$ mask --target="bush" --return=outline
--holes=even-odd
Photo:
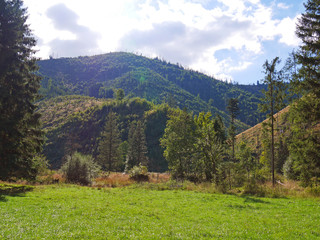
[[[142,181],[147,181],[149,180],[148,171],[146,166],[141,165],[141,163],[140,162],[139,166],[133,166],[131,170],[129,172],[130,179],[141,182]]]
[[[91,156],[87,155],[83,155],[77,152],[67,158],[67,162],[63,165],[61,169],[65,175],[66,179],[67,182],[74,183],[78,183],[84,185],[88,185],[92,183],[92,179],[96,177],[100,169],[100,167],[96,164]]]

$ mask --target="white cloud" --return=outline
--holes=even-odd
[[[80,37],[92,45],[84,45],[85,42],[78,43],[79,52],[75,49],[66,54],[84,54],[79,51],[84,48],[93,54],[119,50],[138,52],[148,56],[159,56],[172,62],[178,62],[185,66],[194,68],[216,76],[232,75],[233,72],[241,71],[252,65],[252,60],[257,56],[265,53],[264,41],[277,41],[288,46],[296,46],[300,43],[294,33],[296,18],[275,19],[273,6],[285,10],[289,7],[281,1],[277,4],[272,0],[268,6],[264,4],[259,0],[220,0],[216,1],[210,0],[119,0],[115,1],[95,0],[88,1],[82,0],[48,0],[44,1],[34,0],[25,0],[25,5],[29,6],[31,28],[39,39],[39,57],[48,57],[57,46],[61,48],[64,43],[70,46],[80,39],[79,31],[85,33]],[[69,9],[76,14],[72,27],[64,29],[46,15],[46,10],[62,2]],[[220,50],[230,50],[233,54],[232,60],[228,59],[217,59],[214,54]]]
[[[277,6],[278,8],[283,9],[287,9],[291,7],[287,5],[286,4],[281,2],[282,3],[278,3]]]
[[[281,37],[279,41],[287,45],[295,47],[299,45],[301,42],[299,38],[295,35],[296,24],[298,19],[298,16],[293,19],[289,18],[289,17],[282,19],[280,23],[277,26],[277,31],[278,33]]]

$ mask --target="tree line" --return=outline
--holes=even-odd
[[[260,111],[268,113],[269,119],[264,125],[262,137],[262,151],[256,152],[244,142],[237,143],[235,121],[241,109],[240,98],[229,98],[227,106],[230,120],[228,131],[219,115],[212,116],[211,111],[194,114],[186,109],[169,110],[169,118],[160,141],[173,178],[198,182],[209,181],[225,188],[271,179],[275,185],[276,174],[284,174],[287,178],[299,180],[306,186],[319,185],[320,171],[320,137],[318,124],[320,119],[320,71],[319,67],[320,39],[318,28],[320,4],[314,0],[308,0],[305,5],[306,11],[299,19],[296,32],[302,43],[298,50],[292,53],[282,70],[277,69],[280,61],[277,57],[262,66],[265,72],[265,78],[262,82],[268,86],[264,91]],[[40,78],[36,73],[37,67],[33,48],[36,43],[26,22],[27,14],[21,0],[6,0],[1,2],[0,35],[0,110],[0,178],[6,180],[14,177],[21,178],[35,178],[38,170],[43,164],[39,155],[44,139],[44,134],[41,128],[35,102],[39,98]],[[110,110],[98,147],[97,162],[107,171],[129,170],[138,165],[148,165],[147,148],[148,140],[145,134],[145,123],[138,119],[129,123],[127,141],[121,140],[117,114]],[[278,131],[274,114],[282,108],[292,97],[288,119],[291,130],[289,137],[282,134],[274,135]],[[186,76],[184,82],[175,77],[176,84],[187,89],[191,88],[192,75]],[[120,90],[116,95],[116,101],[121,102],[125,94]],[[48,86],[53,89],[53,83],[48,80]],[[72,148],[69,154],[72,158],[74,152]],[[170,104],[175,104],[171,95]]]

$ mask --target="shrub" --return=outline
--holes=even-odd
[[[84,185],[88,185],[92,183],[92,179],[97,176],[98,171],[99,172],[100,168],[94,161],[92,157],[88,155],[83,155],[77,152],[76,151],[73,155],[68,157],[66,162],[62,167],[61,169],[65,175],[66,179],[67,182],[74,183],[78,183]]]
[[[146,166],[141,165],[141,163],[140,162],[139,166],[133,166],[131,170],[129,172],[130,179],[132,179],[136,181],[147,181],[149,180],[148,171]]]

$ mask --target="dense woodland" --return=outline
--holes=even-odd
[[[261,68],[265,73],[265,79],[258,85],[245,86],[223,82],[205,75],[159,59],[151,59],[130,53],[119,52],[89,57],[51,59],[39,61],[33,57],[32,47],[36,44],[26,23],[27,15],[21,1],[4,1],[5,14],[1,15],[0,54],[0,92],[0,179],[7,180],[18,178],[35,179],[40,170],[47,167],[64,171],[68,180],[88,184],[97,173],[119,171],[144,173],[148,171],[159,172],[170,171],[172,179],[199,182],[211,182],[225,191],[234,187],[245,186],[254,188],[257,184],[272,181],[274,186],[277,180],[291,179],[300,181],[303,186],[317,188],[320,181],[320,134],[319,130],[320,106],[320,81],[319,56],[320,52],[319,15],[320,5],[318,1],[310,0],[305,4],[306,11],[300,18],[296,32],[302,41],[301,47],[287,58],[283,68],[279,69],[280,59],[267,60]],[[258,131],[248,142],[244,132],[240,137],[235,135],[266,119]],[[281,121],[273,115],[289,104],[288,112],[283,117],[284,125],[276,124]]]
[[[44,97],[48,98],[61,95],[84,95],[99,98],[112,98],[115,90],[120,88],[124,90],[126,96],[131,97],[141,97],[156,104],[167,103],[172,107],[186,108],[194,113],[198,113],[202,111],[210,111],[215,114],[217,113],[227,119],[227,103],[229,98],[239,98],[241,112],[237,118],[248,126],[242,125],[242,128],[254,125],[265,119],[265,114],[259,113],[258,108],[259,99],[262,95],[261,92],[266,86],[262,84],[256,85],[238,85],[217,80],[195,71],[186,69],[177,64],[172,64],[160,59],[151,59],[130,53],[120,52],[88,57],[69,58],[51,59],[38,62],[40,67],[39,74],[43,77],[40,92]]]

